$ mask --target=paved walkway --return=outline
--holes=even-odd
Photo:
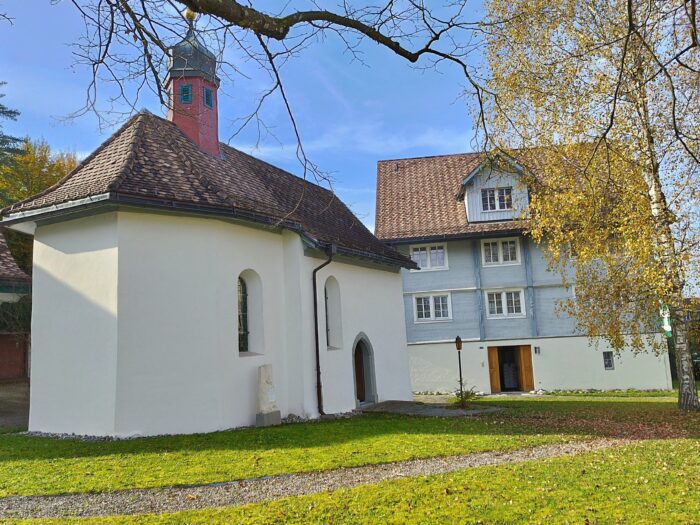
[[[29,410],[29,382],[13,382],[11,383],[0,383],[0,428],[27,429]]]
[[[361,409],[364,412],[384,412],[401,414],[414,416],[433,417],[456,417],[484,415],[504,410],[503,408],[482,406],[474,409],[460,409],[453,405],[417,402],[413,401],[385,401]]]
[[[285,497],[312,494],[408,477],[446,473],[463,469],[489,465],[497,465],[564,456],[603,449],[630,443],[624,440],[600,439],[594,441],[547,445],[507,452],[485,452],[459,456],[423,459],[326,471],[276,476],[197,486],[128,490],[110,493],[82,494],[36,497],[13,497],[0,499],[0,520],[10,518],[32,518],[81,516],[86,517],[148,513],[158,513],[265,502]]]

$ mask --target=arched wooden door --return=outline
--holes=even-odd
[[[354,363],[356,391],[356,397],[359,402],[364,402],[366,398],[365,371],[365,357],[364,345],[362,341],[359,341],[355,347],[354,352]]]

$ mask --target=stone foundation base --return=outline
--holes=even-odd
[[[256,427],[263,427],[277,425],[281,424],[281,415],[279,410],[267,413],[260,413],[256,414]]]

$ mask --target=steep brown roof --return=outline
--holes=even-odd
[[[322,245],[336,243],[341,253],[370,256],[396,265],[413,265],[407,259],[377,239],[332,192],[226,145],[221,144],[222,158],[202,153],[172,122],[143,111],[131,119],[62,181],[40,194],[2,210],[1,214],[6,217],[16,213],[48,208],[108,193],[107,202],[127,203],[180,209],[184,211],[198,207],[209,213],[257,220],[294,229]]]
[[[516,221],[485,223],[468,223],[464,203],[456,198],[464,178],[482,163],[484,155],[480,153],[465,153],[461,154],[378,161],[375,234],[379,239],[390,241],[470,235],[477,235],[481,233],[508,232],[519,231],[523,225]]]
[[[25,272],[20,269],[10,251],[3,233],[0,231],[0,285],[12,285],[16,284],[21,285],[26,285],[30,283],[31,279]]]

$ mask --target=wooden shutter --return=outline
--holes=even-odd
[[[520,385],[522,390],[526,392],[534,390],[534,382],[531,347],[530,345],[524,345],[519,347],[518,358],[518,366],[520,378]]]
[[[490,375],[491,391],[493,393],[500,393],[501,391],[500,377],[498,349],[497,347],[488,347],[489,375]]]

